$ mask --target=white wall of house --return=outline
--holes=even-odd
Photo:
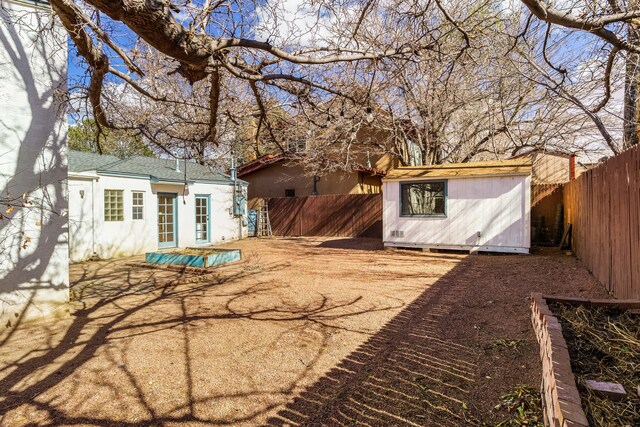
[[[59,95],[66,91],[67,59],[67,37],[61,25],[55,20],[52,26],[52,11],[28,4],[6,0],[0,9],[0,212],[3,216],[0,221],[0,324],[6,325],[8,320],[15,324],[25,319],[64,312],[69,290],[66,177],[67,173],[66,146],[67,125],[66,110]],[[19,205],[25,194],[26,205],[7,213],[6,198],[16,198]]]
[[[186,192],[184,184],[167,184],[153,183],[147,179],[107,176],[99,176],[89,173],[71,174],[69,181],[69,198],[70,202],[69,223],[71,239],[70,244],[70,261],[77,262],[89,259],[95,253],[102,259],[133,255],[158,250],[158,193],[178,193],[177,210],[177,247],[193,247],[209,245],[248,237],[246,218],[233,216],[233,186],[229,184],[196,183],[188,185]],[[210,241],[205,243],[196,243],[195,195],[210,195]],[[107,189],[124,190],[124,221],[105,221],[104,210],[104,193]],[[133,219],[132,203],[133,191],[144,192],[144,215],[142,220]]]
[[[458,179],[447,179],[446,217],[401,217],[400,185],[401,181],[385,181],[383,189],[383,238],[385,246],[412,247],[527,253],[530,247],[530,176],[503,176],[499,177],[481,177]],[[420,182],[420,179],[401,182]]]

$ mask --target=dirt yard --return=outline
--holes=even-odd
[[[538,351],[529,320],[529,295],[533,290],[556,295],[606,296],[594,279],[576,259],[562,254],[515,256],[436,254],[397,250],[384,252],[376,241],[357,239],[252,239],[227,245],[243,250],[244,261],[220,268],[207,275],[130,267],[125,264],[136,259],[80,264],[72,266],[73,296],[75,300],[70,318],[17,327],[0,337],[0,426],[44,425],[193,426],[206,425],[435,425],[494,424],[505,416],[493,410],[501,395],[519,384],[539,387]]]

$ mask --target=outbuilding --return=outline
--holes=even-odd
[[[166,249],[204,246],[247,237],[246,206],[246,182],[227,176],[197,163],[137,156],[123,159],[112,156],[74,151],[69,151],[69,211],[70,259],[75,262],[93,258],[104,259]]]
[[[518,253],[528,253],[530,248],[530,209],[531,163],[529,159],[515,159],[511,160],[480,162],[397,168],[389,173],[383,181],[383,238],[385,247],[414,247],[426,249],[438,249]]]

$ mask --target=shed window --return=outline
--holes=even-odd
[[[124,221],[123,213],[124,212],[123,205],[123,190],[104,190],[104,213],[105,221]]]
[[[143,220],[144,196],[144,192],[136,191],[132,191],[132,220]]]
[[[295,197],[295,189],[285,189],[285,197]]]
[[[446,190],[446,181],[427,181],[429,182],[407,183],[401,184],[401,216],[445,216]]]

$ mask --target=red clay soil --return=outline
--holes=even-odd
[[[208,275],[131,267],[124,260],[74,265],[72,271],[76,301],[70,318],[20,326],[0,336],[0,426],[45,425],[325,425],[438,425],[493,424],[504,416],[492,410],[501,395],[520,383],[538,388],[540,371],[537,346],[529,321],[529,295],[533,291],[559,295],[607,296],[584,267],[574,258],[559,254],[515,256],[432,254],[399,250],[382,251],[378,242],[364,239],[252,239],[228,245],[243,249],[243,262],[213,270]],[[523,340],[517,348],[499,345],[500,340]]]

